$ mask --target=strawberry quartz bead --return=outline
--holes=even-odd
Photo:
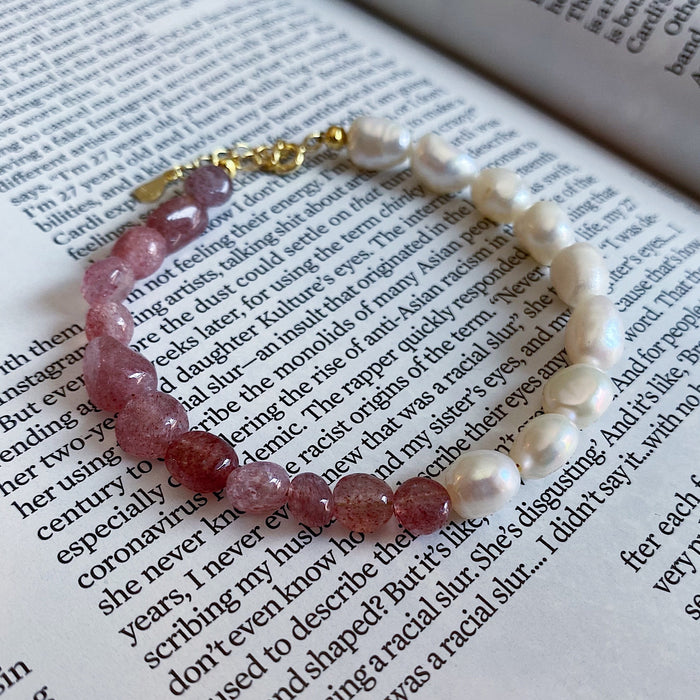
[[[323,478],[314,473],[304,472],[292,479],[287,496],[287,502],[289,510],[293,517],[305,525],[312,527],[318,527],[328,525],[332,519],[333,511],[333,496],[330,488]]]
[[[89,398],[97,408],[110,411],[119,411],[135,396],[141,393],[155,391],[157,387],[157,375],[154,366],[145,358],[117,340],[107,335],[103,335],[90,341],[86,348],[83,366],[83,375]]]
[[[230,445],[222,439],[210,433],[201,431],[188,431],[169,444],[165,456],[165,465],[169,472],[179,483],[192,490],[202,493],[214,492],[224,488],[229,474],[238,467],[239,461],[236,453]]]
[[[88,341],[103,335],[109,336],[124,344],[128,343],[133,336],[134,326],[133,318],[125,306],[117,302],[109,302],[92,306],[89,310],[86,318],[85,331]]]
[[[212,165],[206,165],[198,168],[189,175],[185,182],[185,193],[205,207],[218,206],[224,204],[231,196],[233,187],[230,177],[223,168]]]
[[[87,269],[84,275],[81,287],[81,292],[86,301],[91,305],[113,301],[119,302],[126,298],[133,288],[134,282],[134,272],[127,263],[118,257],[112,256],[94,263]]]
[[[156,229],[165,239],[167,252],[171,253],[186,245],[200,235],[206,228],[208,224],[208,218],[205,208],[190,196],[184,195],[167,200],[152,211],[147,220],[147,226]]]
[[[349,530],[358,532],[369,533],[376,531],[390,519],[393,513],[393,493],[391,489],[385,482],[373,475],[367,474],[352,474],[343,477],[338,481],[333,491],[334,505],[334,514],[337,520]]]
[[[118,239],[112,250],[112,255],[122,259],[131,267],[134,273],[135,279],[142,279],[149,276],[159,269],[167,253],[167,246],[164,238],[156,229],[143,226],[136,226],[129,229]]]
[[[440,484],[430,479],[423,477],[417,477],[408,480],[399,486],[394,495],[394,512],[401,525],[414,535],[421,535],[430,534],[444,527],[448,520],[451,507],[451,499],[446,489]]]
[[[188,430],[189,426],[185,410],[175,398],[165,393],[155,391],[139,395],[130,400],[117,416],[115,431],[117,441],[124,452],[137,457],[154,459],[164,457],[170,444]]]
[[[266,515],[270,514],[285,504],[290,483],[289,478],[284,468],[277,464],[269,462],[253,462],[243,465],[231,472],[227,480],[225,492],[230,503],[237,509],[248,513]]]

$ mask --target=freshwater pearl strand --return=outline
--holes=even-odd
[[[614,385],[604,372],[620,359],[623,347],[623,328],[620,316],[606,295],[609,277],[603,258],[589,243],[576,243],[563,211],[553,202],[532,202],[530,191],[516,173],[503,167],[478,170],[473,160],[433,133],[413,141],[410,132],[394,122],[379,117],[359,117],[346,132],[334,127],[335,148],[346,147],[350,161],[359,168],[373,170],[393,168],[409,159],[413,173],[426,189],[442,194],[459,192],[470,186],[472,200],[480,212],[497,223],[510,224],[519,243],[539,264],[550,266],[552,284],[559,297],[573,309],[564,333],[566,352],[572,364],[553,375],[543,387],[543,412],[520,428],[509,454],[488,450],[470,450],[458,458],[445,472],[444,486],[423,476],[407,480],[395,491],[372,474],[351,474],[339,479],[333,491],[320,476],[306,471],[291,480],[282,466],[267,461],[241,465],[233,448],[218,436],[202,431],[190,431],[186,411],[175,398],[157,390],[157,372],[151,363],[127,346],[133,332],[133,318],[121,303],[131,291],[135,280],[154,274],[167,256],[197,238],[208,226],[207,208],[224,204],[232,194],[232,182],[225,168],[206,164],[193,170],[185,182],[185,194],[161,203],[149,216],[145,226],[130,227],[115,245],[111,256],[92,265],[85,274],[81,291],[89,304],[84,374],[88,395],[97,408],[119,412],[115,430],[118,443],[127,454],[150,459],[163,458],[172,476],[189,489],[206,493],[223,489],[234,509],[265,515],[286,504],[292,516],[311,528],[328,525],[333,518],[352,531],[374,532],[393,516],[413,535],[432,533],[445,525],[453,508],[462,518],[483,518],[503,508],[517,493],[522,480],[543,478],[562,467],[577,449],[579,430],[597,421],[613,400]]]

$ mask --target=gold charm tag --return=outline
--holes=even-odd
[[[181,176],[177,169],[172,169],[163,173],[152,180],[143,184],[133,191],[132,195],[139,201],[145,203],[150,203],[155,202],[161,198],[165,189],[169,183],[177,179]]]

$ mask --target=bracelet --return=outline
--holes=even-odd
[[[601,254],[587,242],[576,242],[561,207],[549,201],[532,202],[530,192],[516,172],[501,167],[478,170],[473,160],[433,133],[412,142],[411,132],[386,119],[366,116],[355,119],[347,131],[337,125],[309,135],[299,144],[283,141],[253,149],[242,143],[173,168],[133,192],[139,201],[157,201],[168,184],[185,177],[184,194],[161,203],[149,215],[145,225],[130,227],[115,243],[110,257],[92,264],[85,273],[81,290],[90,307],[85,326],[88,341],[84,361],[84,378],[89,397],[96,408],[118,412],[115,428],[117,442],[126,453],[143,459],[163,458],[171,475],[185,487],[203,493],[223,490],[235,510],[267,515],[286,504],[292,516],[309,527],[327,526],[334,518],[351,531],[373,533],[393,516],[413,535],[430,534],[447,524],[452,508],[464,519],[484,518],[505,506],[517,492],[522,480],[542,478],[564,465],[577,448],[579,430],[596,421],[611,404],[616,388],[605,371],[621,358],[623,347],[622,319],[607,295],[609,275]],[[541,265],[549,266],[552,285],[561,300],[572,309],[563,337],[570,364],[550,377],[543,388],[543,412],[522,425],[508,455],[498,450],[470,450],[458,457],[445,471],[445,486],[427,477],[410,478],[393,491],[383,480],[368,472],[345,475],[332,490],[321,476],[307,471],[290,479],[284,467],[268,461],[241,464],[232,446],[217,434],[189,429],[185,408],[173,396],[158,391],[155,366],[127,345],[133,335],[134,319],[122,304],[136,281],[157,272],[165,257],[197,238],[208,227],[208,208],[223,205],[232,194],[232,179],[238,171],[260,171],[283,175],[299,169],[306,156],[323,148],[346,149],[351,163],[366,171],[393,168],[409,159],[413,174],[425,188],[440,194],[455,193],[471,186],[471,199],[482,215],[498,224],[511,224],[519,244]]]

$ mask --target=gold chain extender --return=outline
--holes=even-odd
[[[140,202],[154,202],[160,199],[168,185],[181,179],[189,172],[205,164],[212,164],[226,169],[232,179],[239,171],[259,171],[282,175],[294,172],[303,164],[307,154],[313,154],[324,146],[337,151],[346,145],[346,132],[341,126],[333,125],[324,131],[311,132],[300,143],[278,140],[273,144],[252,147],[244,143],[236,143],[233,147],[216,149],[210,154],[198,157],[186,164],[174,166],[152,180],[138,187],[132,194]]]

